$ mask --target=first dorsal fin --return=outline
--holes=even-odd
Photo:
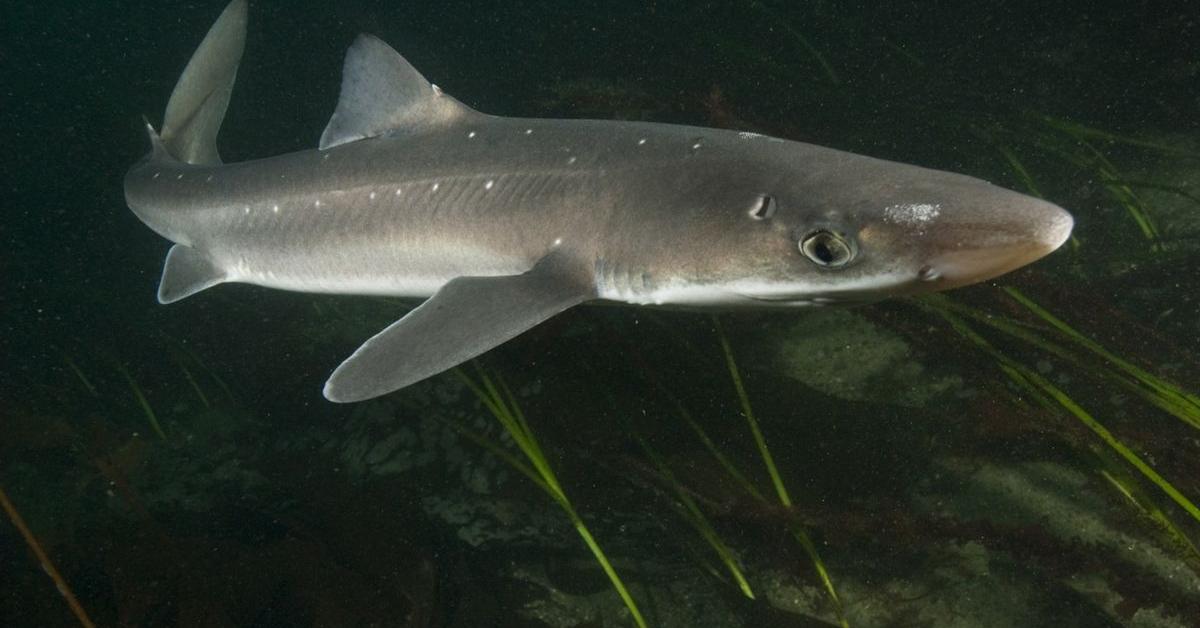
[[[363,34],[358,37],[347,53],[344,65],[340,97],[335,111],[321,137],[319,146],[322,150],[357,140],[393,133],[413,132],[452,123],[465,117],[479,114],[446,94],[430,83],[396,51],[374,36]]]

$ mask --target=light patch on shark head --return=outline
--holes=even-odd
[[[891,223],[912,226],[920,226],[931,222],[941,214],[941,204],[933,203],[899,203],[884,208],[883,213],[884,220]]]

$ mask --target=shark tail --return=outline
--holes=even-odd
[[[232,0],[211,28],[191,58],[173,90],[166,109],[161,133],[157,133],[147,120],[146,125],[152,147],[151,160],[174,160],[196,165],[217,165],[221,163],[216,144],[216,139],[228,105],[244,48],[247,22],[247,0]],[[228,280],[227,273],[203,251],[178,242],[168,253],[158,291],[158,300],[162,303],[171,303]]]
[[[247,18],[247,0],[234,0],[229,3],[196,50],[178,81],[168,103],[160,137],[150,129],[155,158],[165,152],[173,158],[190,164],[213,165],[221,163],[216,144],[216,138],[227,108],[244,48]]]

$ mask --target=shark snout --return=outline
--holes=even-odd
[[[1029,264],[1056,250],[1070,237],[1074,224],[1073,217],[1061,207],[1038,199],[1024,197],[1015,212],[990,212],[987,219],[976,220],[949,230],[949,240],[943,241],[919,273],[923,281],[936,282],[936,289],[944,289],[988,280]]]
[[[1050,203],[1043,202],[1044,207],[1043,224],[1038,230],[1039,238],[1046,250],[1047,254],[1056,250],[1070,237],[1074,226],[1074,221],[1072,215],[1062,208]]]

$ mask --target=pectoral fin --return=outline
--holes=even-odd
[[[594,289],[576,273],[572,273],[554,253],[544,258],[528,272],[518,275],[483,277],[462,277],[452,280],[421,305],[364,343],[332,373],[324,388],[324,397],[335,402],[351,402],[364,400],[394,391],[446,370],[493,348],[563,311],[594,297]]]

